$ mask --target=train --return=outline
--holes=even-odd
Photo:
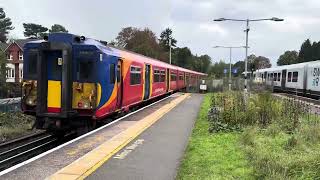
[[[286,65],[276,67],[256,70],[253,74],[254,80],[259,83],[262,83],[269,86],[272,86],[274,91],[279,92],[295,93],[296,94],[313,98],[320,99],[320,84],[319,80],[320,72],[320,60],[315,60],[317,61],[305,62],[296,64]]]
[[[68,33],[52,33],[41,40],[30,41],[24,45],[24,59],[21,108],[23,113],[35,116],[36,121],[35,126],[38,129],[43,129],[56,131],[70,129],[85,125],[89,123],[94,124],[112,115],[127,112],[132,108],[142,103],[173,92],[185,89],[189,86],[196,86],[198,81],[208,75],[206,74],[194,71],[173,65],[129,51],[107,45],[105,42],[89,38]]]

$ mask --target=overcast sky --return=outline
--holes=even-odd
[[[309,38],[313,41],[320,41],[320,15],[319,11],[320,5],[320,0],[205,0],[160,0],[156,1],[144,0],[92,0],[88,1],[84,0],[0,0],[0,7],[4,8],[7,14],[12,20],[15,28],[10,35],[15,38],[23,38],[23,28],[22,23],[27,22],[37,23],[48,27],[56,23],[64,25],[70,32],[81,35],[98,39],[109,41],[115,38],[117,34],[123,27],[132,26],[141,28],[148,27],[159,36],[160,32],[169,26],[173,31],[174,38],[178,41],[177,46],[182,47],[186,46],[192,49],[193,53],[198,55],[207,54],[211,56],[214,62],[218,61],[222,59],[229,61],[229,51],[226,49],[212,49],[214,45],[235,46],[244,45],[245,41],[245,23],[241,22],[213,22],[212,20],[219,17],[244,19],[249,18],[267,18],[274,17],[284,18],[285,22],[274,22],[270,21],[254,22],[250,24],[249,41],[250,48],[249,52],[269,58],[274,66],[278,58],[285,50],[299,50],[301,44],[305,39]],[[244,49],[235,49],[233,53],[233,62],[244,59],[245,53]]]

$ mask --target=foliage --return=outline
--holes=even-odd
[[[6,64],[6,57],[4,52],[0,50],[0,97],[4,97],[4,95],[7,91],[7,89],[5,85],[6,83],[6,69],[7,71]]]
[[[211,134],[206,130],[210,127],[207,118],[207,113],[209,109],[211,101],[211,94],[206,94],[204,99],[197,119],[185,153],[184,159],[182,161],[176,179],[252,179],[252,167],[249,166],[244,154],[237,142],[240,134],[236,133],[227,133]]]
[[[311,126],[307,125],[302,126],[296,130],[294,134],[288,134],[282,130],[279,123],[271,124],[265,131],[256,127],[253,127],[246,129],[240,139],[244,149],[251,164],[254,168],[254,174],[257,179],[316,179],[320,177],[320,155],[318,150],[320,147],[320,126],[319,124]]]
[[[170,28],[166,28],[165,30],[161,32],[159,42],[160,46],[167,52],[169,51],[170,46],[169,42],[170,44],[170,38],[171,40],[171,47],[176,47],[177,40],[172,37],[172,30]]]
[[[287,65],[297,63],[298,57],[298,52],[296,51],[285,51],[285,53],[281,55],[280,56],[277,62],[277,65],[281,66],[282,65]]]
[[[172,39],[171,43],[172,47],[172,64],[182,67],[201,72],[208,73],[210,69],[211,64],[211,60],[210,56],[206,55],[197,56],[192,54],[191,50],[187,47],[179,48],[181,47],[176,47],[177,40],[172,37],[172,30],[168,28],[163,31],[160,35],[160,39],[158,40],[155,34],[150,29],[146,28],[142,30],[138,28],[132,27],[126,27],[121,30],[113,42],[109,44],[135,52],[149,57],[158,59],[165,62],[169,63],[169,39]]]
[[[40,38],[44,36],[48,30],[48,28],[42,26],[42,25],[31,23],[23,23],[23,26],[25,30],[24,31],[24,35],[25,37],[34,38]]]
[[[49,33],[62,32],[63,32],[67,33],[68,31],[65,27],[59,24],[55,24],[51,26],[51,29],[49,29]]]
[[[280,122],[280,127],[288,133],[292,133],[299,127],[301,118],[306,115],[307,111],[305,107],[301,102],[297,102],[291,99],[280,100],[274,97],[268,92],[264,92],[256,94],[251,95],[248,101],[246,106],[244,102],[244,95],[240,92],[230,92],[226,93],[217,93],[212,96],[212,111],[208,113],[210,125],[209,132],[232,131],[238,131],[249,125],[256,125],[262,128],[265,128],[269,125],[275,122]],[[220,109],[219,112],[215,113],[214,109]]]
[[[312,47],[311,43],[309,39],[307,39],[301,46],[301,47],[298,57],[298,61],[299,63],[303,62],[307,62],[312,60]]]
[[[20,112],[10,112],[6,113],[0,112],[0,142],[8,140],[31,132],[32,124],[33,126],[34,118],[31,116],[25,115]]]
[[[208,114],[209,128],[209,132],[217,132],[212,135],[221,134],[230,134],[230,131],[241,130],[241,135],[238,140],[250,163],[253,168],[253,174],[256,179],[315,179],[320,177],[320,154],[318,150],[320,147],[320,116],[312,113],[309,106],[301,102],[291,98],[285,99],[276,98],[268,93],[259,93],[250,95],[247,106],[245,108],[241,102],[243,97],[239,92],[231,92],[229,93],[218,93],[213,95],[211,99],[211,110]],[[215,113],[214,109],[219,109],[218,113]],[[218,123],[224,125],[219,127]]]
[[[5,13],[3,8],[0,8],[0,42],[6,43],[5,42],[7,41],[8,37],[7,37],[10,30],[12,30],[15,28],[12,26],[12,22],[10,18],[6,17],[6,13]]]

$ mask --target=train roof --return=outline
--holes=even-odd
[[[292,69],[299,68],[303,68],[305,65],[310,64],[320,63],[320,60],[316,60],[314,61],[306,62],[294,64],[279,66],[271,68],[259,69],[254,72],[260,72],[273,71],[277,71],[285,69]]]
[[[115,47],[101,43],[101,41],[90,38],[86,38],[82,41],[80,43],[75,41],[75,37],[80,37],[78,36],[73,34],[65,33],[50,33],[48,37],[48,41],[56,41],[65,42],[73,44],[82,44],[93,45],[103,52],[110,55],[127,58],[131,58],[137,61],[144,62],[149,62],[157,66],[160,66],[168,68],[176,69],[190,73],[206,76],[207,76],[207,74],[191,70],[177,66],[168,63],[152,58],[133,52],[123,49],[116,47]],[[36,41],[32,41],[27,43],[27,44],[38,43],[44,42],[44,40],[38,40]]]

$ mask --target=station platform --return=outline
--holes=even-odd
[[[98,129],[74,140],[66,144],[56,148],[17,167],[14,167],[0,177],[0,179],[174,179],[181,160],[201,104],[203,97],[201,94],[189,94],[177,93],[136,113],[127,115],[110,125]]]

